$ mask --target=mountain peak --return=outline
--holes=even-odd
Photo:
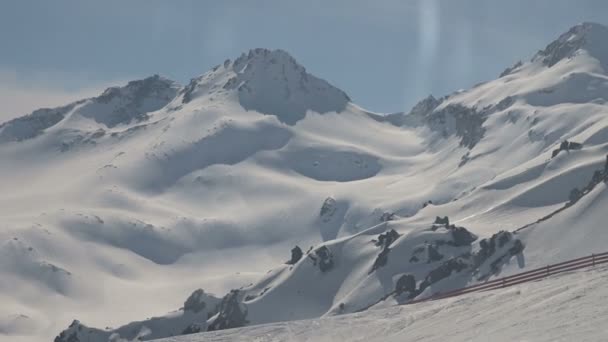
[[[193,81],[184,91],[183,102],[190,102],[193,98],[217,92],[224,92],[237,95],[240,105],[247,110],[253,110],[261,113],[275,116],[281,121],[288,124],[294,124],[303,118],[308,110],[320,113],[343,111],[350,99],[344,92],[325,81],[310,74],[290,54],[283,50],[273,50],[258,48],[242,54],[234,61],[227,60],[221,65],[216,67],[211,71]]]
[[[608,27],[596,23],[584,22],[573,27],[563,34],[556,40],[549,44],[545,49],[538,52],[532,60],[541,60],[544,65],[551,67],[564,59],[568,59],[574,57],[579,51],[584,50],[591,56],[597,59],[605,70],[608,69],[608,48],[605,44],[608,39]]]

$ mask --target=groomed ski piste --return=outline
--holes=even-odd
[[[0,125],[0,315],[0,339],[19,341],[93,342],[147,340],[194,333],[190,339],[217,338],[228,340],[236,332],[264,340],[350,339],[425,336],[486,340],[517,336],[534,341],[556,336],[550,328],[580,322],[570,330],[582,332],[575,340],[600,340],[602,324],[586,325],[606,319],[601,288],[603,269],[580,271],[510,288],[412,305],[407,302],[608,250],[606,222],[608,162],[608,27],[585,22],[570,29],[531,57],[506,69],[496,79],[440,97],[428,96],[406,113],[378,114],[357,106],[342,90],[311,74],[284,50],[254,49],[220,63],[184,86],[157,75],[106,90],[99,96],[51,109],[42,109]],[[531,335],[516,335],[518,327]]]

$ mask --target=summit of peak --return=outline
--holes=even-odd
[[[561,60],[574,57],[579,51],[584,50],[599,61],[605,69],[608,65],[608,47],[604,44],[608,39],[608,27],[597,23],[585,22],[571,28],[566,32],[559,36],[559,38],[552,42],[544,49],[538,52],[533,59],[542,61],[546,66],[551,67],[561,61]]]
[[[237,95],[240,105],[247,110],[252,110],[265,114],[274,115],[281,121],[288,124],[294,124],[305,117],[307,111],[321,113],[342,111],[351,100],[343,91],[333,86],[326,81],[309,74],[290,54],[283,50],[272,50],[261,48],[256,48],[248,51],[233,61],[227,60],[221,65],[204,75],[194,80],[184,89],[184,102],[190,102],[193,98],[219,91]]]

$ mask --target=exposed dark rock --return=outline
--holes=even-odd
[[[375,242],[375,246],[386,248],[390,246],[394,241],[398,239],[400,235],[393,229],[391,229],[391,230],[382,234],[380,234]]]
[[[429,286],[439,281],[448,277],[453,273],[457,273],[469,267],[467,263],[457,258],[451,258],[443,263],[438,267],[430,272],[425,278],[423,282],[420,285],[418,292],[421,292]]]
[[[448,216],[446,216],[442,218],[438,216],[437,216],[434,222],[434,224],[440,225],[444,225],[448,226],[450,224]]]
[[[569,152],[571,150],[578,150],[582,149],[583,145],[579,143],[574,142],[570,142],[566,140],[564,140],[560,145],[558,149],[553,150],[552,154],[552,158],[553,158],[558,155],[561,151],[565,151]]]
[[[312,253],[309,253],[308,256],[313,262],[314,265],[319,267],[322,272],[326,272],[332,269],[334,265],[333,256],[330,250],[325,246],[321,246]]]
[[[563,34],[556,40],[552,42],[544,49],[540,51],[534,56],[532,60],[535,61],[539,60],[548,67],[552,67],[553,66],[562,60],[572,58],[581,47],[585,46],[587,40],[586,33],[587,32],[593,29],[594,24],[590,23],[582,23],[571,28],[570,30]]]
[[[440,132],[446,137],[453,134],[461,138],[459,145],[471,149],[482,139],[485,133],[483,126],[485,119],[485,115],[474,108],[465,107],[459,104],[450,104],[441,109],[437,109],[427,116],[426,121],[432,130]]]
[[[474,267],[477,268],[487,260],[493,255],[495,254],[498,244],[500,249],[508,242],[512,239],[512,233],[505,231],[500,231],[488,239],[484,239],[480,241],[480,249],[474,256]]]
[[[66,330],[62,331],[56,338],[55,336],[54,342],[81,342],[79,338],[78,337],[78,333],[76,332],[82,330],[82,326],[78,320],[73,320],[73,321]]]
[[[432,95],[430,95],[424,99],[420,101],[414,106],[410,112],[410,115],[427,116],[440,105],[442,101],[441,99],[437,99]]]
[[[596,170],[593,175],[592,177],[592,181],[591,181],[593,185],[595,185],[601,182],[604,176],[603,172],[599,170]]]
[[[569,197],[569,204],[573,204],[575,203],[582,197],[583,193],[582,191],[577,188],[575,188],[571,190]]]
[[[427,244],[427,262],[429,263],[441,260],[444,256],[441,254],[439,252],[435,246],[429,244],[428,246]]]
[[[516,239],[518,240],[515,240],[512,247],[508,249],[511,256],[514,256],[524,251],[524,246],[520,239]]]
[[[382,249],[382,250],[378,255],[375,260],[371,270],[370,270],[369,274],[370,274],[379,268],[385,266],[388,261],[388,255],[390,251],[390,248],[386,247]]]
[[[381,222],[385,222],[395,220],[397,216],[395,215],[397,214],[389,212],[385,212],[381,215],[380,220]]]
[[[184,303],[184,311],[191,311],[197,313],[206,308],[206,304],[204,300],[207,297],[203,289],[197,289],[188,297]]]
[[[53,126],[64,119],[65,115],[75,107],[79,103],[74,103],[66,106],[52,109],[45,108],[36,110],[31,113],[31,114],[13,119],[4,123],[0,124],[0,142],[19,141],[30,139],[39,135],[46,129]]]
[[[410,274],[404,274],[397,280],[395,288],[395,295],[400,295],[406,292],[410,293],[410,297],[412,297],[416,292],[416,281],[414,276]]]
[[[326,198],[320,210],[320,216],[324,223],[325,222],[329,222],[337,210],[337,204],[336,200],[330,197],[329,197],[327,198]]]
[[[473,234],[463,227],[457,227],[452,224],[449,228],[451,232],[452,236],[452,241],[448,242],[450,245],[459,247],[462,246],[468,246],[477,239],[477,236]]]
[[[296,245],[291,251],[291,259],[285,263],[289,265],[293,265],[295,264],[302,258],[303,254],[303,253],[300,247]]]
[[[245,306],[240,303],[240,290],[231,290],[222,300],[219,304],[217,311],[218,313],[215,319],[209,325],[207,330],[211,331],[227,329],[241,327],[247,324],[248,322],[246,318],[247,314],[247,310]]]
[[[488,277],[492,274],[498,273],[501,265],[507,261],[510,257],[523,252],[524,246],[522,242],[518,239],[515,239],[513,233],[505,231],[500,231],[492,236],[491,238],[480,241],[480,249],[477,253],[473,255],[473,265],[475,272],[479,271],[481,265],[491,260],[490,265],[489,263],[491,274],[483,274],[477,278],[484,279]],[[502,252],[498,253],[499,248]],[[506,250],[504,248],[510,245]]]
[[[499,77],[503,77],[510,74],[515,70],[523,65],[522,61],[521,60],[517,62],[517,63],[510,67],[505,69],[499,76]]]

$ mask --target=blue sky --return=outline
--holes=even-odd
[[[369,1],[353,0],[199,1],[115,0],[93,1],[68,0],[45,1],[20,0],[0,2],[0,117],[15,116],[34,107],[56,105],[81,96],[91,96],[108,86],[157,73],[184,83],[227,58],[234,58],[252,47],[284,48],[311,72],[346,91],[355,102],[368,109],[380,112],[406,111],[419,99],[431,93],[438,96],[494,78],[505,68],[520,59],[526,59],[570,27],[582,21],[593,21],[608,25],[608,0],[389,0]]]

